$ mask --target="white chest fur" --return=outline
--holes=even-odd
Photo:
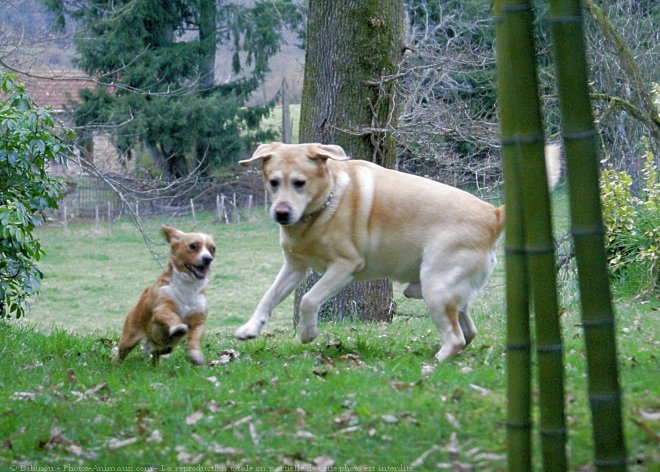
[[[205,295],[202,293],[208,284],[208,279],[197,280],[174,269],[170,284],[161,287],[160,292],[163,295],[171,299],[175,302],[178,314],[184,321],[187,316],[196,313],[207,313],[207,301]]]

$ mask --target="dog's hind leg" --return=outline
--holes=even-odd
[[[468,304],[459,307],[459,323],[462,331],[465,338],[466,346],[470,344],[472,340],[476,337],[477,333],[477,329],[472,319],[469,314],[468,309]]]
[[[117,353],[117,357],[115,358],[115,362],[120,363],[125,359],[127,355],[131,352],[144,336],[144,333],[140,331],[130,333],[125,330],[122,334],[119,344]]]
[[[458,270],[447,272],[439,271],[436,267],[429,265],[421,274],[422,292],[431,316],[439,331],[442,343],[441,348],[435,356],[440,363],[460,352],[466,345],[466,340],[460,324],[459,303],[457,303],[457,295],[460,291],[455,282],[462,280],[463,274]]]

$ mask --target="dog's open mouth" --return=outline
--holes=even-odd
[[[197,266],[192,264],[185,264],[185,266],[192,275],[196,278],[200,280],[205,278],[207,275],[208,270],[208,266],[201,265]]]

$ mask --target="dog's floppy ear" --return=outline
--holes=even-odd
[[[170,226],[162,225],[161,230],[166,239],[168,243],[171,243],[172,241],[180,239],[183,233],[175,228]]]
[[[319,157],[323,159],[329,158],[335,160],[341,161],[346,160],[350,160],[350,158],[346,153],[342,147],[338,145],[332,145],[313,143],[312,148],[315,153],[315,157]]]
[[[270,157],[280,145],[282,143],[276,142],[275,143],[263,144],[259,145],[253,154],[251,158],[244,160],[239,161],[239,164],[243,166],[250,166],[256,162]]]

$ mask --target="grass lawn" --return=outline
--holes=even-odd
[[[196,470],[338,470],[376,470],[380,467],[397,467],[401,470],[505,470],[505,429],[504,310],[502,262],[472,311],[480,334],[462,354],[433,370],[439,336],[422,303],[397,297],[399,314],[391,324],[322,324],[320,337],[310,345],[300,345],[291,324],[292,300],[288,300],[277,309],[261,338],[242,343],[233,338],[232,331],[247,319],[279,269],[281,261],[276,225],[265,219],[233,225],[213,225],[211,215],[199,215],[199,219],[147,221],[147,227],[163,257],[157,260],[149,254],[138,231],[129,222],[117,223],[110,229],[87,225],[39,229],[39,236],[47,252],[41,266],[45,276],[42,293],[23,322],[0,323],[0,468],[18,470],[49,466],[59,470],[81,470],[72,467],[125,467],[129,470],[175,470],[176,465]],[[168,248],[156,232],[162,222],[187,231],[197,229],[214,234],[219,251],[208,293],[210,310],[207,334],[203,343],[208,365],[195,368],[188,365],[183,348],[177,350],[156,369],[136,349],[122,366],[112,365],[110,351],[118,341],[124,317],[145,287],[158,276]],[[657,435],[660,406],[658,366],[658,300],[619,299],[617,303],[619,352],[624,396],[626,435],[632,471],[653,470],[659,462]],[[567,412],[570,470],[586,470],[592,460],[590,422],[586,396],[584,354],[574,282],[566,281],[562,290],[566,372]]]

